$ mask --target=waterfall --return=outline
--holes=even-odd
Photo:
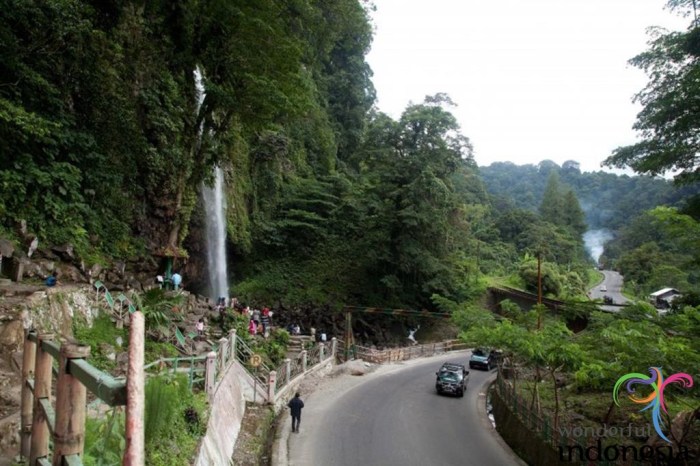
[[[223,170],[217,165],[214,169],[214,182],[213,187],[203,183],[201,189],[205,212],[206,241],[209,294],[210,298],[215,299],[229,296],[225,242],[226,238],[226,204],[224,192],[224,179]],[[198,114],[204,101],[205,95],[201,70],[198,66],[194,71]],[[198,141],[202,141],[203,121],[198,130]]]

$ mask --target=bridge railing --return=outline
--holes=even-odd
[[[144,320],[141,312],[131,313],[131,326],[129,350],[129,367],[126,379],[115,377],[96,368],[86,361],[90,353],[90,346],[73,343],[58,344],[51,333],[27,332],[24,344],[22,375],[21,421],[21,456],[29,461],[30,465],[62,465],[81,466],[84,446],[87,399],[87,390],[111,406],[127,405],[126,439],[127,443],[124,455],[124,464],[142,465],[144,461],[144,438],[143,425],[144,395],[143,388]],[[55,402],[52,402],[53,368],[54,359],[58,361],[58,373],[56,379]],[[49,450],[53,443],[53,453]]]

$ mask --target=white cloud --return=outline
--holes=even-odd
[[[462,125],[463,133],[472,140],[479,166],[506,160],[521,164],[551,159],[559,163],[571,159],[579,161],[583,170],[599,170],[601,161],[615,148],[635,141],[632,125],[639,108],[630,101],[648,80],[642,72],[628,65],[628,60],[647,48],[646,27],[657,25],[683,30],[689,22],[664,10],[665,0],[375,0],[375,36],[372,50],[367,58],[373,70],[379,109],[397,118],[409,102],[421,102],[426,95],[445,92],[459,105],[453,111]]]

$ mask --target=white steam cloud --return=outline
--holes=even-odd
[[[598,263],[603,252],[605,243],[613,238],[612,233],[606,229],[600,229],[596,230],[588,230],[583,236],[585,246],[592,258]]]

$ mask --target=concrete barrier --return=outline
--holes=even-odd
[[[209,420],[206,433],[202,440],[197,458],[194,464],[198,466],[229,465],[245,411],[246,404],[242,381],[246,375],[243,366],[236,360],[231,362],[226,371],[217,385],[211,399]]]

